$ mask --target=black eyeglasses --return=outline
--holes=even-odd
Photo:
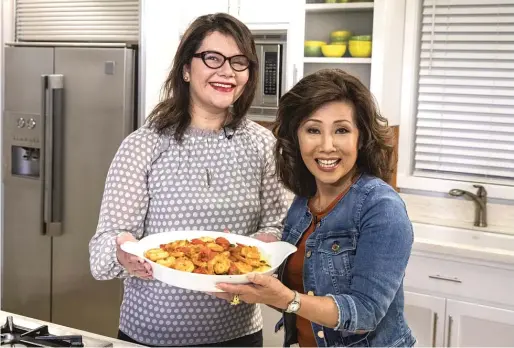
[[[222,54],[218,52],[212,51],[205,51],[199,53],[193,54],[193,57],[201,58],[205,65],[210,68],[216,69],[220,68],[228,59],[230,65],[232,69],[238,72],[244,71],[250,66],[250,62],[248,58],[244,55],[236,55],[231,57],[227,57]]]

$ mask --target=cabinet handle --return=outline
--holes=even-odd
[[[447,347],[450,347],[451,343],[451,335],[453,319],[452,316],[449,316],[448,319],[449,319],[448,328],[447,345]]]
[[[437,327],[438,317],[437,313],[434,313],[433,316],[433,326],[434,326],[433,330],[432,343],[432,347],[436,347],[436,341]]]
[[[446,277],[439,275],[429,275],[428,277],[432,279],[442,280],[459,283],[461,283],[463,282],[459,279],[455,277]]]

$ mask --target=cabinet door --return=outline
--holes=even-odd
[[[298,5],[296,0],[261,0],[257,1],[253,0],[231,0],[231,10],[243,23],[289,23],[292,11],[295,5]]]
[[[263,347],[283,347],[284,337],[284,330],[282,329],[275,333],[275,327],[281,318],[282,314],[274,309],[262,304],[260,305],[263,319]]]
[[[444,340],[444,333],[445,305],[446,301],[444,298],[408,292],[405,292],[405,314],[407,322],[417,340],[417,346],[424,347],[438,347],[443,346]]]
[[[230,0],[188,0],[186,1],[176,2],[177,9],[180,11],[179,22],[179,31],[181,36],[192,22],[198,17],[202,15],[215,13],[218,12],[222,12],[229,13],[229,4]]]
[[[447,300],[447,323],[446,328],[447,346],[476,347],[510,347],[514,346],[514,310],[509,310],[459,301]]]

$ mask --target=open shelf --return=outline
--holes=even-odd
[[[305,11],[308,13],[325,13],[337,11],[347,11],[345,12],[368,10],[373,10],[374,6],[374,2],[359,2],[357,3],[314,3],[305,5]]]
[[[325,64],[337,64],[341,63],[348,64],[370,64],[371,62],[371,58],[361,58],[343,57],[339,58],[323,57],[304,57],[304,63]]]

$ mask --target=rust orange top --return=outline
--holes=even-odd
[[[344,196],[348,191],[351,185],[346,189],[326,208],[320,212],[316,212],[311,201],[309,203],[309,207],[314,217],[310,225],[301,238],[297,245],[297,251],[289,259],[286,265],[285,279],[286,283],[291,289],[303,294],[305,290],[303,286],[303,270],[306,245],[306,242],[309,237],[315,230],[316,222],[320,220],[327,215]],[[314,335],[310,321],[298,315],[296,317],[296,323],[298,344],[302,347],[317,347],[317,343]]]

